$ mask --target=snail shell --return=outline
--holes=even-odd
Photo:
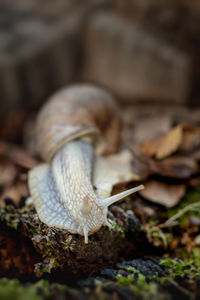
[[[137,187],[110,197],[112,186],[123,178],[129,181],[132,177],[130,164],[124,163],[123,159],[127,154],[121,154],[116,157],[113,155],[106,157],[101,156],[102,153],[111,153],[116,151],[120,137],[120,121],[118,108],[113,98],[108,92],[101,88],[90,85],[74,85],[74,86],[63,89],[50,98],[41,110],[38,116],[36,124],[36,140],[38,152],[46,163],[40,165],[36,167],[29,172],[29,188],[39,217],[43,222],[49,226],[66,229],[72,233],[77,233],[85,237],[85,243],[88,243],[88,236],[99,229],[103,225],[111,226],[107,218],[107,210],[109,205],[121,199],[142,188],[142,186]]]
[[[64,89],[56,93],[44,106],[38,116],[36,127],[36,135],[38,152],[45,161],[51,161],[52,157],[61,146],[77,138],[88,137],[92,140],[96,150],[96,152],[101,153],[105,151],[108,153],[115,152],[119,143],[120,137],[120,120],[118,108],[112,96],[108,92],[101,88],[87,85],[74,85],[74,86]]]

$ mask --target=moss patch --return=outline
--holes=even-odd
[[[50,295],[49,285],[47,281],[43,280],[38,281],[37,283],[24,286],[20,283],[17,279],[11,280],[4,278],[0,280],[0,299],[5,300],[9,300],[13,299],[18,300],[40,300],[48,298]]]
[[[119,284],[121,285],[130,287],[132,291],[136,294],[142,295],[145,299],[149,299],[152,297],[156,296],[158,292],[158,285],[157,285],[153,282],[147,282],[146,278],[145,277],[140,271],[135,268],[131,267],[127,267],[127,271],[131,273],[131,274],[126,277],[121,276],[123,275],[117,274],[116,278],[117,278]]]
[[[168,267],[169,273],[169,277],[173,279],[177,277],[178,276],[190,279],[200,276],[200,248],[193,248],[191,253],[190,255],[186,254],[183,253],[184,258],[182,259],[178,259],[176,258],[172,259],[170,258],[166,259],[162,259],[160,262],[161,265]]]

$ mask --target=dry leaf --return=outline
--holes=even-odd
[[[178,124],[184,122],[188,119],[190,124],[192,119],[188,116],[195,114],[187,108],[182,106],[166,105],[165,106],[158,104],[151,105],[151,104],[136,103],[133,105],[129,105],[125,106],[121,112],[122,113],[123,127],[123,142],[128,145],[133,146],[155,139],[156,139],[162,135],[168,133],[173,124]]]
[[[193,226],[195,227],[187,228],[186,232],[184,232],[182,237],[181,239],[181,243],[186,247],[186,251],[189,253],[191,252],[192,248],[194,248],[196,246],[194,238],[194,234],[198,233],[199,231],[199,227],[197,226]]]
[[[136,149],[135,148],[131,148],[130,150],[132,154],[132,168],[134,173],[138,174],[138,176],[142,179],[140,180],[145,180],[148,176],[155,173],[155,164],[154,160],[145,155]]]
[[[148,176],[153,175],[158,175],[160,176],[180,179],[186,179],[197,173],[199,170],[198,164],[195,158],[178,155],[173,156],[165,159],[161,161],[157,161],[147,156],[135,149],[131,149],[132,153],[132,166],[134,173],[138,174],[142,180],[146,180]]]
[[[10,148],[10,150],[8,154],[9,159],[15,164],[24,168],[29,169],[33,168],[34,167],[38,164],[38,161],[30,155],[24,150],[21,148],[14,145],[11,145]]]
[[[152,141],[148,141],[140,145],[139,149],[145,154],[150,157],[154,157],[157,159],[163,159],[167,157],[173,153],[179,150],[183,152],[189,152],[193,151],[199,147],[200,145],[200,128],[196,127],[193,126],[188,124],[182,123],[174,128],[167,134],[159,138]]]
[[[200,161],[200,149],[198,149],[192,153],[191,156],[193,158],[197,161]]]
[[[15,144],[5,143],[7,142],[0,141],[0,159],[4,161],[7,160],[11,161],[11,163],[13,163],[24,168],[28,169],[32,168],[38,164],[38,161],[26,151],[21,147]]]
[[[167,116],[158,116],[152,115],[152,116],[141,118],[136,123],[134,127],[134,132],[132,133],[134,136],[134,143],[140,144],[148,140],[151,140],[159,137],[164,134],[165,134],[170,130],[171,126],[171,119]]]
[[[164,136],[153,141],[146,142],[144,143],[140,146],[140,150],[145,154],[151,157],[155,157],[157,159],[162,159],[177,151],[182,141],[182,127],[183,126],[179,125],[172,130],[167,134]]]
[[[10,164],[5,163],[0,165],[0,185],[3,186],[8,186],[12,184],[17,174],[17,170],[15,166],[11,164]]]
[[[125,150],[120,153],[111,155],[106,157],[97,156],[95,162],[94,174],[93,179],[93,183],[96,188],[96,193],[99,198],[104,198],[109,197],[112,191],[114,185],[135,180],[139,180],[140,178],[138,175],[134,173],[131,167],[132,156],[130,151]]]
[[[155,174],[168,177],[180,179],[184,179],[188,178],[197,173],[199,169],[197,163],[195,159],[191,157],[181,156],[176,155],[165,159],[161,161],[155,161],[154,170],[154,174]]]
[[[199,148],[200,144],[200,129],[199,127],[195,127],[191,125],[187,124],[182,124],[183,136],[182,142],[180,146],[180,150],[185,152],[189,152],[194,151],[194,150]]]
[[[152,180],[152,181],[147,182],[145,185],[145,189],[139,192],[140,195],[146,199],[152,201],[152,202],[160,204],[168,208],[175,206],[185,194],[186,187],[183,184],[171,185],[165,183]]]

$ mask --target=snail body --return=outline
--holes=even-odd
[[[118,109],[111,95],[102,89],[91,85],[75,85],[59,92],[46,103],[39,114],[36,123],[36,133],[37,149],[41,156],[46,162],[32,169],[29,173],[29,178],[28,182],[31,196],[35,205],[40,220],[49,226],[66,229],[72,233],[77,233],[84,236],[86,244],[88,241],[88,236],[100,229],[102,225],[111,226],[107,217],[108,206],[142,188],[142,186],[137,187],[113,196],[110,196],[113,184],[117,183],[121,177],[123,172],[127,175],[127,169],[118,171],[113,170],[113,165],[109,164],[109,160],[112,155],[104,158],[103,153],[111,154],[116,150],[119,143],[120,135],[120,121]],[[128,178],[131,178],[131,171],[128,169]]]

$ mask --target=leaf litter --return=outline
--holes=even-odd
[[[186,201],[184,195],[188,193],[188,189],[195,188],[200,182],[200,169],[199,165],[200,159],[200,125],[197,111],[191,111],[184,107],[171,107],[135,105],[133,106],[125,107],[122,112],[123,116],[123,133],[121,149],[128,149],[132,156],[131,163],[131,171],[134,176],[125,173],[119,181],[114,186],[114,192],[137,185],[141,182],[145,185],[145,189],[139,193],[119,203],[122,207],[136,214],[149,240],[154,246],[163,248],[169,253],[177,252],[177,246],[190,252],[193,246],[199,245],[199,238],[200,208],[198,204],[188,203],[187,208],[180,207],[176,212],[172,210]],[[1,135],[0,146],[0,206],[10,205],[14,205],[18,207],[26,204],[22,200],[28,198],[29,194],[27,187],[27,174],[28,170],[38,164],[38,158],[30,153],[35,153],[35,149],[30,150],[32,144],[21,143],[22,135],[19,143],[17,143],[12,130],[11,136],[5,141],[5,135]],[[127,182],[125,178],[131,178],[131,182]],[[27,125],[27,131],[32,131]],[[190,221],[196,219],[195,224]],[[24,124],[21,133],[24,132]],[[172,211],[172,217],[168,214]],[[200,190],[198,193],[200,200]],[[187,222],[182,222],[187,218]]]

